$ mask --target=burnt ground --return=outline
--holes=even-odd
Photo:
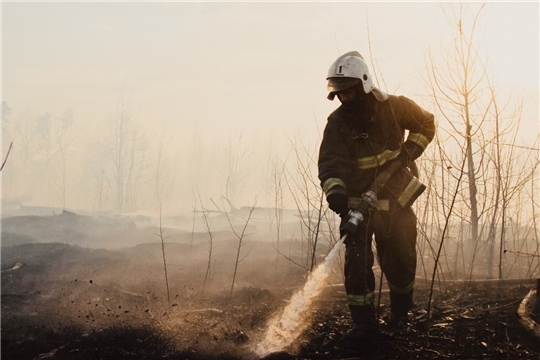
[[[169,242],[165,245],[170,293],[170,307],[167,298],[160,242],[155,241],[114,250],[96,249],[86,246],[57,243],[27,243],[16,245],[16,233],[10,232],[10,246],[2,247],[2,275],[1,354],[3,359],[256,359],[255,348],[263,336],[269,318],[286,305],[289,298],[305,281],[306,271],[292,262],[302,263],[301,256],[295,258],[292,244],[282,243],[282,249],[288,248],[288,259],[282,258],[277,267],[273,247],[266,243],[245,244],[251,250],[239,267],[232,296],[230,291],[234,262],[235,242],[225,238],[214,244],[213,260],[207,277],[208,245],[203,242],[194,244]],[[268,355],[271,359],[540,359],[540,340],[520,326],[516,313],[519,303],[532,287],[524,285],[485,286],[472,284],[455,286],[438,284],[434,292],[429,323],[427,319],[428,289],[416,289],[413,321],[405,332],[391,334],[381,320],[381,333],[363,342],[349,343],[342,337],[351,325],[341,286],[328,287],[312,306],[310,325],[285,351]],[[388,296],[382,292],[379,311],[381,318],[387,313]],[[338,268],[328,283],[338,284],[341,276]]]

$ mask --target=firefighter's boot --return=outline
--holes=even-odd
[[[378,328],[376,319],[375,314],[374,306],[372,305],[358,306],[349,305],[353,322],[353,326],[345,335],[346,339],[352,341],[357,340],[361,340],[370,337],[378,332]]]
[[[391,310],[389,316],[385,319],[388,325],[393,328],[398,329],[403,329],[407,327],[409,322],[409,312],[413,306],[413,289],[404,294],[392,292],[390,292]]]

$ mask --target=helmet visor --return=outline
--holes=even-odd
[[[360,80],[355,78],[349,78],[345,77],[341,78],[335,77],[331,77],[333,78],[328,78],[328,82],[327,87],[328,91],[333,92],[338,92],[352,87],[356,85],[360,82]]]

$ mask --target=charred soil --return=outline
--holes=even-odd
[[[288,298],[306,281],[306,270],[293,263],[294,252],[277,267],[272,246],[258,242],[240,265],[234,289],[231,295],[231,281],[234,262],[235,242],[224,240],[215,244],[211,271],[203,288],[208,256],[206,244],[167,243],[166,249],[170,292],[170,303],[166,292],[160,243],[156,242],[113,250],[95,249],[58,243],[29,243],[2,248],[2,279],[1,356],[7,359],[257,359],[254,349],[263,336],[268,320],[287,304]],[[415,293],[416,306],[412,314],[410,326],[399,332],[391,333],[382,319],[387,313],[388,298],[384,291],[380,297],[379,315],[381,332],[366,340],[352,343],[345,340],[344,335],[352,324],[340,286],[328,287],[312,306],[309,327],[285,350],[265,356],[272,359],[540,359],[540,340],[520,326],[515,310],[532,286],[516,285],[490,286],[469,284],[454,286],[439,284],[434,293],[429,320],[427,315],[429,290],[417,289]],[[339,283],[341,276],[338,265],[334,276],[328,283]]]

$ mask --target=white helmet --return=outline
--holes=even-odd
[[[364,90],[366,94],[372,91],[374,87],[372,77],[369,73],[368,67],[362,56],[356,51],[352,51],[338,57],[330,67],[327,78],[328,82],[327,89],[331,92],[329,96],[333,98],[332,93],[341,91],[354,86],[362,81]]]

